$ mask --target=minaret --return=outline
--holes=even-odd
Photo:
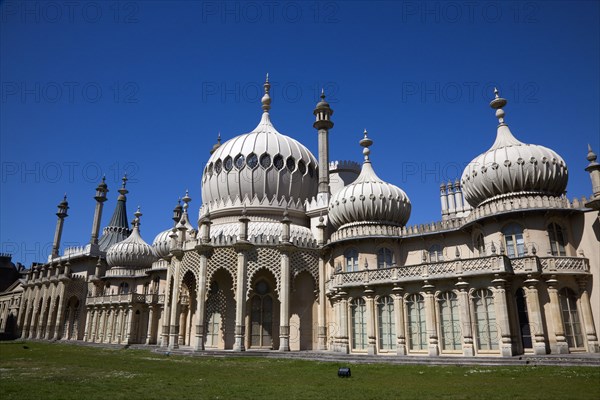
[[[590,178],[592,183],[592,191],[593,195],[589,202],[585,204],[587,207],[598,210],[600,211],[600,163],[596,162],[597,156],[592,150],[591,146],[588,143],[588,152],[587,159],[589,163],[585,170],[590,174]]]
[[[328,135],[328,131],[333,128],[334,125],[331,118],[333,111],[325,100],[324,89],[320,95],[321,100],[316,106],[313,112],[316,118],[313,126],[318,132],[318,147],[319,167],[318,190],[318,195],[329,195],[330,191],[329,186],[329,158]]]
[[[67,197],[65,193],[63,201],[58,204],[58,209],[56,214],[58,218],[57,221],[55,232],[51,257],[56,259],[59,255],[59,250],[62,233],[64,223],[64,219],[68,216],[67,211],[69,207],[68,206]]]
[[[107,200],[106,195],[108,191],[107,185],[105,182],[105,175],[101,182],[96,189],[96,193],[94,199],[96,200],[96,204],[93,222],[91,237],[90,242],[93,246],[98,244],[99,232],[103,209],[103,203]]]
[[[108,225],[103,230],[103,234],[98,243],[101,251],[105,251],[112,245],[128,238],[131,233],[129,226],[126,209],[126,195],[128,191],[126,188],[127,177],[125,174],[122,180],[122,187],[118,190],[119,194],[114,212]]]

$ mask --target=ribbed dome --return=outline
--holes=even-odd
[[[111,246],[107,251],[106,258],[109,267],[149,267],[156,259],[156,255],[152,247],[143,240],[139,232],[139,217],[142,213],[136,212],[136,218],[133,223],[134,227],[132,232],[128,238]]]
[[[503,196],[526,194],[533,194],[559,196],[564,194],[568,180],[568,172],[566,164],[562,157],[552,150],[542,146],[522,143],[513,136],[508,126],[504,121],[504,113],[503,108],[507,100],[501,99],[496,92],[496,99],[489,105],[497,109],[496,114],[500,121],[497,131],[497,137],[491,148],[471,161],[464,170],[461,180],[464,197],[471,206],[476,207],[484,202]]]
[[[202,200],[204,205],[219,200],[235,200],[236,197],[242,200],[247,196],[250,200],[256,196],[260,200],[266,199],[305,200],[316,195],[318,181],[317,160],[307,148],[297,141],[278,132],[272,124],[269,116],[270,100],[268,93],[269,86],[268,81],[265,85],[265,97],[263,97],[263,113],[260,123],[253,131],[236,137],[227,141],[214,150],[204,169],[202,181]]]
[[[333,195],[329,207],[329,221],[337,228],[350,224],[368,223],[372,222],[400,226],[404,226],[410,217],[411,207],[410,201],[404,191],[392,184],[385,182],[378,177],[373,169],[368,156],[369,152],[368,148],[373,142],[368,138],[365,130],[365,138],[360,142],[364,148],[365,160],[360,174],[356,180]]]
[[[172,232],[172,229],[167,229],[167,230],[160,232],[155,238],[152,244],[152,246],[157,257],[162,258],[166,257],[170,252],[170,246],[171,240],[170,236]]]

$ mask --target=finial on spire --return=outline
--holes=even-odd
[[[368,137],[368,133],[366,129],[365,129],[363,133],[364,135],[363,139],[361,139],[359,143],[363,148],[364,146],[363,152],[364,158],[364,162],[370,162],[369,155],[370,155],[370,151],[369,147],[373,144],[373,141],[369,138]]]
[[[507,104],[507,100],[501,97],[500,98],[499,92],[497,88],[494,88],[494,93],[495,97],[490,103],[490,107],[496,110],[495,114],[497,119],[499,120],[500,124],[505,124],[504,119],[505,113],[503,109],[503,107]]]
[[[187,188],[184,196],[182,199],[184,203],[183,208],[185,212],[186,210],[186,213],[189,206],[188,203],[191,202],[192,198],[189,195],[189,191]]]
[[[122,187],[117,191],[124,197],[129,192],[126,188],[126,184],[128,180],[127,175],[126,173],[125,173],[122,179]],[[121,197],[118,198],[121,199]]]
[[[264,85],[264,91],[265,93],[261,100],[263,112],[268,113],[271,107],[271,98],[269,93],[271,85],[270,86],[268,72],[266,75],[266,79]]]
[[[597,156],[593,151],[590,144],[588,144],[588,151],[587,160],[591,163],[592,163],[597,160]]]
[[[221,134],[219,130],[217,138],[217,142],[220,146],[221,142]]]
[[[324,89],[322,86],[322,89],[321,93],[320,98],[324,100],[325,98]]]

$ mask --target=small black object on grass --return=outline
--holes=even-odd
[[[340,367],[338,370],[338,377],[347,378],[351,377],[351,371],[349,367]]]

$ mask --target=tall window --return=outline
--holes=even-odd
[[[577,306],[577,298],[574,292],[567,288],[563,288],[559,293],[562,314],[564,326],[565,335],[569,348],[580,348],[584,347],[583,337],[581,328],[581,324],[578,313]]]
[[[379,334],[379,348],[383,350],[390,350],[396,348],[396,334],[394,314],[394,304],[393,299],[389,296],[380,297],[377,303]]]
[[[358,271],[358,252],[357,250],[353,248],[354,249],[348,249],[344,254],[346,266],[346,272],[351,272]]]
[[[555,223],[551,223],[548,227],[548,233],[550,244],[551,252],[553,256],[566,256],[565,248],[566,244],[565,236],[561,227],[561,226]]]
[[[425,314],[424,299],[422,295],[418,294],[413,294],[408,297],[406,302],[408,330],[409,346],[410,350],[425,350],[427,347],[427,335]]]
[[[493,293],[488,289],[479,289],[474,294],[473,299],[477,340],[477,348],[480,350],[498,350],[498,333],[494,305]]]
[[[352,348],[356,350],[361,350],[366,348],[367,344],[367,333],[366,310],[366,305],[365,300],[361,298],[358,298],[353,300],[351,304],[352,326]]]
[[[438,244],[434,244],[436,245],[431,246],[429,250],[429,256],[430,262],[437,262],[444,261],[443,252],[443,248]]]
[[[480,233],[476,238],[475,243],[475,247],[478,251],[478,255],[481,257],[486,255],[485,247],[485,243],[483,234]]]
[[[122,282],[119,287],[119,290],[120,294],[128,294],[129,292],[129,286],[127,282]]]
[[[521,257],[525,254],[524,247],[523,230],[521,226],[515,223],[506,226],[502,231],[505,241],[507,253],[508,257],[512,258],[517,257]]]
[[[270,287],[266,281],[262,280],[257,282],[254,288],[255,293],[251,300],[251,324],[250,341],[251,347],[271,348],[272,344],[273,316],[273,300]]]
[[[522,344],[524,349],[532,348],[532,334],[530,325],[529,320],[527,307],[525,295],[523,289],[519,288],[516,293],[516,302],[520,329]]]
[[[459,308],[457,296],[454,292],[445,292],[440,294],[438,299],[440,328],[441,335],[441,342],[442,350],[461,350],[461,334],[459,314]]]
[[[393,261],[393,257],[392,252],[390,249],[386,248],[381,248],[378,250],[377,257],[377,267],[380,268],[388,268],[392,266]]]

